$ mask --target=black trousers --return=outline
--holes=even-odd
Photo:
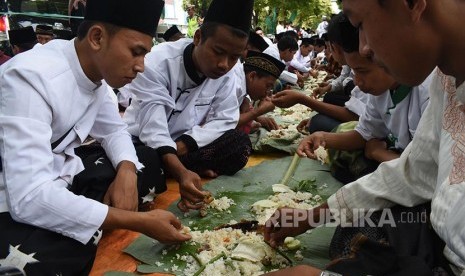
[[[24,270],[27,275],[88,275],[92,267],[95,258],[98,242],[102,234],[101,230],[97,231],[92,239],[85,245],[75,240],[54,232],[14,221],[9,213],[0,213],[0,260],[8,259],[7,265],[15,264],[19,268]],[[101,202],[107,190],[114,179],[116,173],[102,148],[97,145],[76,148],[76,153],[82,158],[85,170],[76,176],[70,190],[76,194],[83,195]],[[137,146],[136,150],[139,160],[146,167],[138,174],[139,202],[143,204],[143,198],[149,194],[160,193],[166,190],[165,178],[157,152],[149,147]]]
[[[329,266],[328,270],[350,276],[367,275],[416,275],[420,276],[429,275],[453,275],[443,254],[445,244],[437,235],[429,223],[430,203],[428,203],[412,207],[395,206],[389,209],[394,225],[382,223],[388,216],[384,215],[381,211],[373,213],[370,217],[375,227],[366,225],[362,227],[337,227],[330,246],[330,256],[333,261]]]
[[[204,147],[180,157],[180,160],[186,168],[197,173],[207,170],[212,170],[219,175],[232,175],[234,174],[245,166],[252,151],[252,146],[248,135],[240,131],[234,129],[226,132],[221,136],[210,144]]]

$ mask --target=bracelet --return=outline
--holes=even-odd
[[[344,276],[341,274],[325,270],[321,272],[319,276]]]

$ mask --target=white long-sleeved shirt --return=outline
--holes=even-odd
[[[328,199],[329,207],[334,210],[362,208],[366,210],[370,208],[378,210],[398,204],[406,206],[414,206],[432,200],[431,222],[434,229],[437,233],[446,243],[444,254],[449,261],[456,266],[459,273],[463,272],[465,267],[465,203],[465,146],[465,115],[464,111],[465,95],[465,83],[456,88],[454,77],[444,75],[437,68],[432,79],[430,90],[430,102],[421,119],[413,139],[398,159],[382,163],[375,172],[357,180],[343,187]]]
[[[306,73],[310,71],[310,58],[307,54],[307,56],[302,56],[300,49],[299,49],[294,56],[294,57],[290,62],[290,66],[291,66],[296,69],[300,72],[302,72]]]
[[[236,87],[234,71],[230,70],[227,74],[217,79],[203,78],[199,76],[195,69],[192,57],[193,44],[191,39],[186,38],[173,42],[163,43],[155,46],[145,59],[145,71],[141,74],[130,84],[120,90],[128,89],[133,98],[131,104],[126,111],[123,118],[129,125],[128,131],[133,135],[138,137],[145,144],[164,153],[177,151],[175,140],[182,136],[189,137],[189,142],[195,142],[197,147],[204,147],[218,138],[228,130],[236,128],[239,118],[239,106],[236,93]]]
[[[287,82],[292,84],[296,84],[298,79],[296,74],[286,71],[289,64],[288,64],[281,59],[279,50],[276,44],[273,44],[263,51],[263,53],[267,54],[279,60],[285,64],[286,66],[286,70],[284,70],[281,74],[279,78],[282,81]]]
[[[389,138],[394,143],[393,146],[397,149],[404,150],[411,141],[414,135],[421,117],[429,101],[429,87],[432,79],[429,76],[423,83],[412,88],[408,95],[400,102],[395,105],[394,104],[389,90],[378,96],[368,95],[368,101],[366,105],[365,111],[360,118],[355,130],[367,141],[374,138],[381,139]]]
[[[0,68],[0,151],[3,163],[3,174],[0,180],[0,212],[9,212],[16,221],[51,230],[86,244],[103,222],[108,212],[108,206],[93,200],[74,194],[68,190],[74,176],[84,169],[80,158],[75,155],[74,150],[90,135],[100,141],[114,167],[124,160],[132,161],[139,169],[143,166],[139,163],[126,125],[122,122],[114,103],[110,99],[106,85],[95,83],[88,79],[81,68],[76,52],[73,41],[55,40],[19,55]],[[51,143],[59,139],[71,130],[56,148],[51,149]]]

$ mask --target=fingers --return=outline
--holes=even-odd
[[[272,128],[270,129],[275,130],[279,129],[279,126],[275,120],[271,118],[270,120],[271,126]]]

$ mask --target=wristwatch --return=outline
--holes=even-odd
[[[325,271],[327,270],[323,271],[322,271],[319,276],[344,276],[341,274],[329,271]]]

